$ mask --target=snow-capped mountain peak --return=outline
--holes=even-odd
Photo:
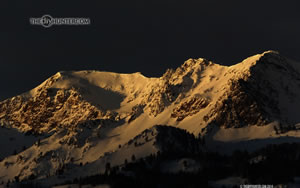
[[[223,66],[201,58],[188,60],[175,70],[169,69],[159,78],[147,78],[140,73],[124,74],[96,71],[69,71],[57,73],[35,88],[28,92],[6,100],[0,103],[0,125],[14,131],[10,134],[25,134],[30,135],[25,149],[16,148],[16,155],[11,156],[11,150],[2,151],[2,157],[8,157],[0,163],[0,169],[8,169],[10,171],[0,170],[0,178],[7,180],[16,176],[25,179],[31,176],[42,178],[55,175],[56,170],[61,170],[63,165],[67,164],[79,168],[92,164],[104,168],[103,161],[109,161],[121,164],[117,159],[120,155],[128,155],[133,153],[137,156],[145,156],[150,151],[157,152],[157,147],[153,147],[153,143],[147,142],[156,136],[158,131],[166,128],[157,128],[152,129],[154,125],[164,125],[177,127],[197,136],[207,139],[207,147],[218,150],[219,144],[223,146],[230,142],[247,142],[254,139],[275,139],[296,129],[300,122],[298,113],[300,104],[300,67],[299,63],[292,61],[273,51],[268,51],[248,58],[240,63],[230,66]],[[128,144],[133,138],[142,139],[148,140],[142,147],[133,147]],[[45,168],[50,165],[54,170],[46,174],[41,173],[41,169]],[[80,176],[80,171],[72,172],[70,176]],[[21,141],[16,140],[17,145],[21,145]],[[195,139],[188,135],[190,141]],[[298,133],[292,132],[296,137]]]

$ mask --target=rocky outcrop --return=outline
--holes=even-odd
[[[198,95],[194,96],[189,100],[180,104],[176,107],[174,108],[172,113],[171,116],[172,118],[176,118],[177,121],[180,121],[184,119],[185,117],[190,116],[191,116],[197,113],[202,109],[206,107],[209,103],[209,100],[206,98],[205,98]]]
[[[100,109],[93,106],[87,102],[83,100],[81,96],[74,88],[69,90],[59,89],[49,88],[51,89],[45,89],[40,91],[34,96],[25,100],[22,96],[19,96],[2,102],[0,106],[1,121],[4,122],[25,132],[29,131],[38,132],[46,132],[58,126],[61,127],[69,127],[76,126],[80,122],[88,120],[98,119],[105,116],[105,112],[101,111]]]
[[[264,109],[264,105],[258,101],[262,100],[266,97],[261,93],[247,89],[245,83],[242,79],[237,81],[232,81],[230,87],[230,91],[225,93],[224,95],[220,97],[218,101],[209,113],[208,115],[204,116],[203,121],[207,122],[209,119],[219,126],[222,127],[228,128],[232,127],[237,128],[252,125],[265,125],[270,122],[269,115]]]
[[[214,107],[203,119],[206,122],[212,122],[221,127],[229,128],[233,127],[236,128],[253,125],[262,126],[276,120],[282,119],[279,103],[279,90],[285,90],[286,85],[282,84],[281,85],[271,80],[273,75],[274,79],[283,72],[286,75],[286,71],[291,72],[294,76],[298,74],[287,64],[283,58],[274,52],[269,52],[261,56],[260,59],[255,62],[245,71],[236,73],[236,77],[230,79],[227,84],[229,86],[227,90],[218,100]]]
[[[156,85],[154,85],[150,93],[146,97],[143,103],[146,109],[149,109],[149,114],[155,116],[159,114],[168,106],[176,100],[180,94],[183,94],[187,92],[192,88],[199,84],[200,79],[202,72],[207,68],[205,67],[215,65],[211,62],[201,58],[199,59],[190,59],[186,61],[183,65],[179,67],[175,70],[169,68],[164,75],[160,78],[161,82]],[[198,78],[193,80],[192,77]]]
[[[132,111],[129,115],[128,123],[129,123],[134,120],[141,115],[144,111],[143,112],[144,105],[135,105],[132,109]]]

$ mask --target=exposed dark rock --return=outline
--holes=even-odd
[[[197,113],[202,109],[206,107],[209,103],[209,100],[198,95],[191,98],[191,99],[187,101],[182,103],[175,108],[174,108],[172,113],[171,116],[173,118],[177,118],[177,121],[180,121],[184,119],[185,117],[193,115]]]
[[[144,105],[135,105],[132,109],[132,111],[129,116],[130,117],[128,121],[128,123],[129,123],[134,120],[141,115],[144,111],[143,112]]]

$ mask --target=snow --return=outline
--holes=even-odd
[[[221,188],[226,187],[231,188],[235,186],[245,185],[245,183],[247,180],[243,178],[239,177],[229,177],[224,179],[223,179],[213,182],[209,182],[209,185],[215,188]]]
[[[215,128],[210,134],[206,136],[207,147],[214,151],[216,151],[227,154],[231,154],[236,150],[245,150],[249,152],[253,152],[270,144],[291,143],[300,143],[300,131],[294,131],[292,130],[285,133],[279,134],[275,134],[274,126],[278,125],[278,122],[274,122],[264,126],[252,126],[240,128]]]
[[[137,159],[157,152],[158,148],[153,145],[154,140],[147,142],[141,146],[128,145],[129,141],[147,129],[151,128],[155,125],[167,125],[184,129],[197,136],[200,134],[206,138],[208,147],[219,152],[231,152],[235,149],[245,149],[252,151],[270,143],[299,142],[300,131],[290,131],[280,134],[275,133],[274,126],[283,125],[295,125],[300,123],[300,118],[298,114],[300,103],[299,95],[300,91],[300,64],[289,60],[285,61],[276,59],[278,52],[268,51],[248,58],[234,66],[222,66],[203,59],[189,59],[182,66],[175,70],[170,70],[163,76],[159,78],[148,78],[139,73],[128,74],[94,71],[78,71],[60,72],[54,75],[32,90],[17,97],[0,103],[0,124],[6,124],[14,129],[0,129],[1,152],[0,157],[8,157],[0,163],[0,181],[12,180],[17,175],[24,179],[35,173],[41,179],[52,175],[48,182],[54,183],[64,181],[55,177],[55,172],[64,164],[70,164],[70,168],[65,176],[70,179],[77,176],[99,173],[105,169],[105,164],[109,161],[112,165],[122,165],[125,159],[130,160],[133,153]],[[234,80],[243,79],[247,81],[252,79],[253,75],[264,75],[258,78],[262,83],[271,82],[270,86],[276,93],[272,97],[277,100],[281,114],[276,114],[270,106],[266,106],[265,110],[274,117],[271,122],[263,126],[251,125],[239,128],[223,128],[208,124],[213,121],[217,114],[213,114],[206,122],[202,119],[214,110],[216,104],[227,98],[230,91],[230,83]],[[36,113],[26,114],[24,110],[26,101],[30,100],[37,102],[40,96],[51,89],[53,93],[42,100],[50,100],[55,104],[52,116],[40,129],[41,133],[49,135],[42,137],[40,146],[33,145],[37,138],[30,136],[23,136],[23,132],[30,130],[30,125],[25,123],[24,116],[30,116],[35,117],[36,114],[48,112],[49,106],[39,106]],[[194,113],[187,111],[183,120],[179,121],[171,116],[175,109],[183,106],[195,97],[203,98],[209,104]],[[184,171],[183,161],[171,161],[162,168],[170,172]],[[6,146],[10,137],[17,138],[11,142],[19,150],[24,145],[29,146],[26,150],[15,156],[10,156],[13,149]],[[262,64],[261,59],[266,57],[275,59],[275,65],[270,63]],[[285,67],[294,74],[289,75],[282,69],[274,68],[278,65]],[[5,119],[10,111],[12,111],[11,122]],[[137,105],[140,109],[140,113],[136,115],[134,110]],[[20,122],[24,127],[15,126],[14,122]],[[65,97],[66,102],[60,102],[59,97]],[[201,167],[201,164],[194,164],[195,168]],[[18,159],[18,155],[22,155],[23,159]],[[135,119],[128,121],[135,114]],[[205,128],[211,129],[203,132]],[[180,113],[185,113],[184,108]],[[191,168],[186,170],[195,171]],[[261,88],[263,93],[265,88]]]
[[[125,106],[128,99],[125,97],[129,97],[131,95],[136,95],[143,92],[145,86],[153,82],[158,79],[148,79],[139,73],[127,74],[120,74],[107,72],[87,71],[82,71],[78,72],[74,72],[68,73],[65,80],[64,77],[53,85],[52,88],[68,89],[72,87],[79,88],[84,88],[83,95],[85,99],[93,104],[97,104],[105,109],[112,110],[117,110],[121,111],[124,110],[122,107],[124,107],[126,111],[129,107]]]
[[[31,135],[27,135],[27,136],[15,129],[9,129],[4,127],[0,127],[0,146],[1,150],[0,155],[0,159],[4,159],[4,158],[9,156],[13,154],[14,152],[18,153],[27,148],[33,144],[38,140],[38,137],[33,136]]]

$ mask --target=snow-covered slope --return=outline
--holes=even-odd
[[[32,135],[24,138],[27,144],[24,150],[20,150],[18,144],[12,146],[17,151],[16,155],[9,156],[11,151],[5,151],[2,157],[6,157],[0,164],[0,180],[11,180],[17,177],[21,180],[31,178],[47,179],[52,178],[56,180],[59,175],[65,172],[66,177],[82,176],[90,166],[102,171],[108,161],[113,165],[118,165],[135,153],[137,158],[159,151],[175,143],[170,144],[170,135],[165,137],[159,148],[151,143],[159,137],[152,138],[156,131],[164,128],[152,128],[156,125],[166,125],[179,128],[197,136],[203,137],[206,141],[206,148],[223,152],[231,150],[223,148],[255,150],[267,144],[293,141],[298,142],[300,134],[296,131],[300,123],[300,117],[298,113],[300,106],[300,64],[288,59],[273,51],[268,51],[248,58],[242,62],[232,66],[223,66],[204,59],[190,59],[175,70],[169,69],[161,78],[147,78],[139,73],[127,74],[94,71],[60,72],[51,77],[40,85],[28,92],[4,101],[0,103],[0,124],[8,130],[16,131],[9,134]],[[148,135],[147,140],[141,147],[133,147],[128,143],[134,138],[138,140],[144,134]],[[178,148],[185,147],[178,141]]]

